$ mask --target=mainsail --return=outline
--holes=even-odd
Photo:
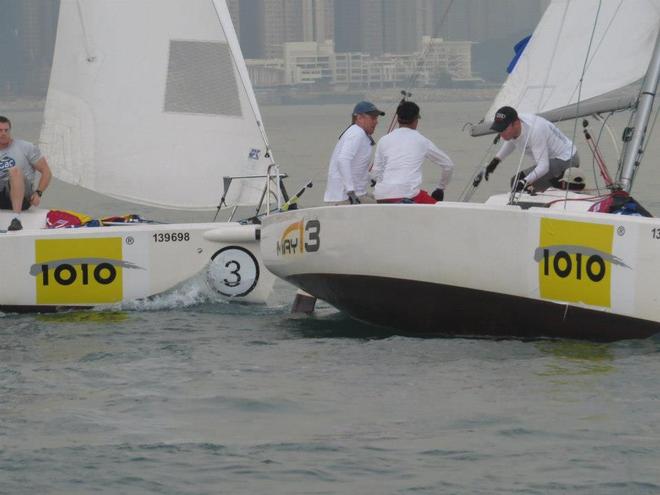
[[[521,112],[540,114],[552,121],[571,119],[595,113],[616,110],[634,105],[637,92],[630,89],[644,76],[654,48],[660,22],[660,0],[552,0],[522,55],[486,114],[483,122],[471,130],[473,136],[486,134],[497,109],[506,104]]]
[[[114,197],[139,203],[171,208],[203,209],[216,207],[223,192],[223,176],[263,175],[271,161],[261,117],[225,0],[61,0],[56,43],[41,138],[41,143],[57,178]],[[235,183],[226,198],[228,204],[244,205],[258,203],[265,180],[249,179]]]

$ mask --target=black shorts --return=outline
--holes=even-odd
[[[8,184],[3,190],[0,190],[0,209],[7,210],[13,210],[10,195],[10,190]],[[24,198],[23,200],[22,209],[23,211],[28,209],[31,206],[29,198]]]

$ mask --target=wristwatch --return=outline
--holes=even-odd
[[[35,193],[40,197],[42,197],[43,193],[43,191],[39,190],[35,190]]]

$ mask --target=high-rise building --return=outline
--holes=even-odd
[[[239,0],[239,17],[240,23],[238,31],[241,48],[245,58],[257,59],[265,57],[264,33],[263,31],[264,17],[263,4],[262,0]]]
[[[421,43],[425,25],[424,21],[429,5],[428,1],[424,0],[383,0],[383,50],[387,53],[412,53],[418,51],[421,47]]]
[[[0,0],[0,44],[3,48],[2,65],[0,72],[0,94],[36,96],[45,96],[52,57],[56,29],[57,11],[60,3],[56,0],[23,0],[19,2],[14,0]]]
[[[322,42],[334,39],[334,0],[302,0],[303,41],[315,41]]]
[[[239,0],[227,0],[227,4],[231,17],[234,28],[237,34],[240,33],[240,9]]]
[[[525,32],[531,32],[547,7],[549,0],[462,0],[458,1],[446,0],[432,0],[435,35],[450,40],[467,40],[479,42],[489,40],[507,38]]]
[[[303,37],[302,12],[302,0],[262,0],[263,8],[263,24],[260,26],[263,31],[264,51],[265,58],[282,58],[283,43],[288,42],[301,41]]]
[[[336,52],[341,53],[358,52],[362,51],[362,40],[360,28],[361,24],[361,13],[360,2],[353,0],[334,0],[334,15],[335,19],[334,32],[335,48]]]

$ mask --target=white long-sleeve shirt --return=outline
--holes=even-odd
[[[337,143],[332,154],[329,166],[327,184],[324,196],[324,202],[340,202],[348,199],[347,192],[354,191],[358,197],[366,194],[369,186],[369,167],[371,159],[371,153],[372,141],[362,128],[354,124],[347,129]]]
[[[376,179],[377,183],[374,191],[375,199],[412,198],[419,194],[423,178],[422,171],[422,165],[426,159],[441,167],[441,177],[437,187],[444,190],[450,181],[454,165],[448,155],[442,151],[429,140],[416,130],[405,127],[394,130],[380,139],[377,146],[372,176]]]
[[[570,160],[577,150],[572,142],[553,124],[544,118],[531,114],[522,113],[517,116],[521,122],[521,134],[516,138],[505,142],[496,155],[498,159],[503,160],[512,153],[514,149],[519,148],[536,163],[536,167],[526,178],[529,183],[534,182],[548,173],[550,169],[550,160],[555,158],[566,161]]]

